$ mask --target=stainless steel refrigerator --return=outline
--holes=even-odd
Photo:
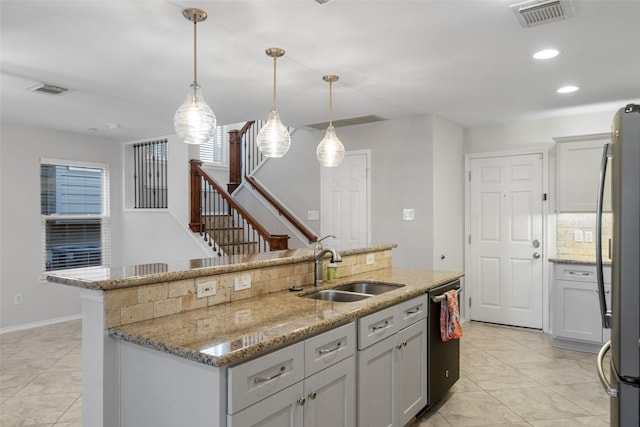
[[[610,411],[611,426],[640,426],[640,105],[630,104],[618,111],[613,120],[611,143],[606,145],[604,149],[598,194],[596,239],[598,288],[603,326],[611,329],[611,340],[603,346],[598,355],[597,367],[601,382],[611,398]],[[612,274],[611,307],[606,307],[602,267],[602,237],[601,230],[604,182],[607,167],[610,162],[611,169],[613,226],[612,249]],[[605,356],[610,350],[611,354],[608,380],[605,375]]]

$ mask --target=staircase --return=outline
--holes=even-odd
[[[289,235],[272,235],[230,195],[246,181],[254,191],[281,216],[306,237],[310,243],[317,241],[318,237],[301,222],[253,177],[253,173],[267,160],[257,148],[256,137],[264,122],[260,121],[250,121],[242,129],[229,132],[230,155],[229,180],[226,190],[202,169],[202,162],[198,160],[190,160],[190,229],[200,234],[218,256],[250,254],[288,248]]]

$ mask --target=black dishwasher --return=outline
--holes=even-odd
[[[440,314],[441,306],[440,302],[444,297],[444,293],[450,290],[454,289],[460,292],[460,281],[458,280],[432,289],[428,293],[429,300],[428,323],[428,346],[427,357],[428,393],[428,403],[427,407],[430,407],[439,401],[454,384],[459,378],[459,359],[460,339],[454,339],[447,341],[442,341],[440,331]]]

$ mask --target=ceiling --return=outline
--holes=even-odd
[[[386,0],[338,0],[322,5],[313,0],[194,1],[2,0],[1,5],[1,121],[79,133],[89,133],[124,141],[173,133],[173,113],[186,97],[193,75],[193,25],[182,16],[182,9],[195,6],[206,10],[210,17],[198,25],[198,79],[206,99],[216,114],[220,125],[260,118],[265,119],[271,106],[273,62],[264,52],[269,47],[283,47],[287,52],[278,62],[277,104],[283,123],[295,127],[328,121],[328,84],[321,79],[324,74],[339,74],[333,90],[334,120],[371,115],[392,118],[433,113],[467,127],[616,109],[629,101],[640,101],[640,58],[637,41],[640,0],[573,0],[574,17],[529,28],[522,27],[509,6],[520,0]],[[24,89],[39,82],[67,87],[71,91],[54,97]],[[532,59],[533,51],[549,47],[560,49],[561,55],[545,62]],[[555,89],[566,84],[579,85],[580,92],[560,96]]]

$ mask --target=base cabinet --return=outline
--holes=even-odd
[[[403,310],[417,316],[417,321],[389,336],[358,351],[358,425],[362,427],[393,426],[405,426],[427,403],[427,329],[426,312],[415,311],[426,309],[426,296],[414,299],[412,303],[394,308],[398,313],[387,313],[394,316],[391,320],[384,311],[376,313],[369,326],[365,317],[361,323],[359,331],[375,329],[384,325],[402,324]],[[369,344],[371,340],[371,333],[363,341]]]
[[[355,425],[355,360],[352,356],[247,408],[227,418],[227,427],[245,427],[249,426],[262,427],[321,427],[325,426],[348,427]]]
[[[553,324],[554,346],[585,351],[597,351],[603,343],[610,339],[610,331],[602,327],[599,298],[595,267],[591,266],[561,264],[556,266],[556,272],[554,286],[554,319]],[[605,285],[605,297],[610,308],[611,272],[610,268],[606,267],[604,271]]]

